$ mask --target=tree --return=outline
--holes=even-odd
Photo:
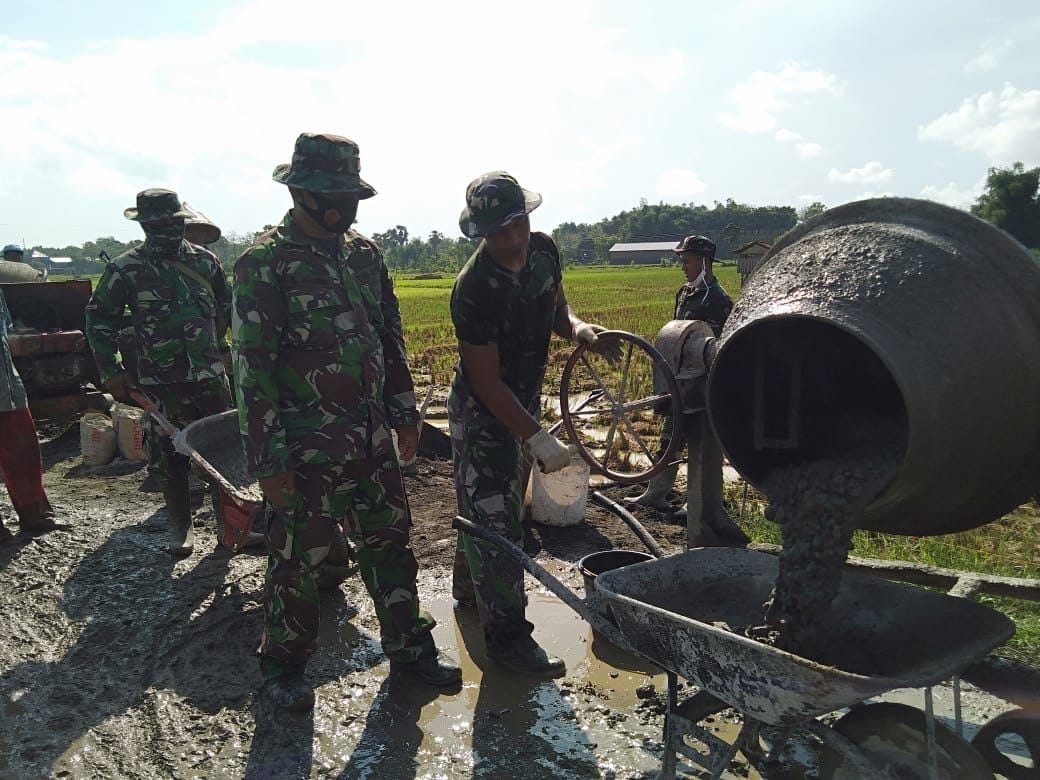
[[[1011,168],[989,168],[985,189],[971,209],[973,214],[990,222],[1009,233],[1028,247],[1040,247],[1040,200],[1037,195],[1040,184],[1040,167],[1026,170],[1021,162],[1015,162]]]
[[[798,218],[800,222],[805,222],[821,214],[827,209],[826,205],[818,201],[816,201],[798,210]]]

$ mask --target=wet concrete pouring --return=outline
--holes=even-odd
[[[274,712],[254,695],[260,681],[254,654],[260,630],[263,557],[217,551],[208,500],[196,510],[196,550],[190,558],[177,562],[165,553],[166,521],[159,495],[138,492],[145,471],[122,460],[98,469],[83,466],[74,434],[45,445],[46,487],[61,516],[75,528],[0,551],[0,777],[536,777],[655,777],[661,760],[665,681],[660,671],[596,638],[586,623],[529,578],[530,614],[538,641],[567,661],[568,676],[552,682],[511,677],[486,661],[475,612],[454,609],[450,593],[450,567],[455,545],[453,493],[448,462],[423,460],[408,483],[415,520],[412,542],[421,566],[420,592],[425,607],[437,617],[436,641],[463,662],[465,681],[461,692],[450,694],[389,679],[371,603],[357,576],[323,599],[320,647],[307,672],[317,691],[316,710],[305,717]],[[532,527],[527,548],[547,569],[579,593],[583,584],[574,564],[585,553],[612,548],[638,549],[638,544],[620,520],[590,505],[587,524],[568,528]],[[639,515],[666,550],[680,550],[686,531],[650,509]],[[966,701],[970,721],[981,722],[1004,707],[998,701],[971,691]],[[731,711],[708,724],[726,738],[735,738],[739,719]],[[731,776],[749,776],[739,757]],[[2,512],[12,516],[4,494]]]

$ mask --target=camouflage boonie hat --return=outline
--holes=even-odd
[[[699,235],[693,235],[683,238],[673,250],[676,254],[680,254],[684,252],[694,252],[705,257],[714,258],[717,248],[715,243],[705,236]]]
[[[303,133],[297,138],[291,164],[281,164],[274,169],[272,177],[278,183],[320,193],[358,193],[361,199],[371,198],[377,191],[360,177],[359,147],[354,141],[341,136],[322,134]]]
[[[466,198],[467,205],[460,215],[459,223],[462,233],[472,239],[487,236],[514,220],[532,211],[542,203],[542,195],[522,188],[514,177],[503,171],[493,171],[485,174],[473,180],[467,187]]]
[[[193,208],[185,201],[182,208],[191,215],[185,221],[186,233],[191,229],[199,239],[201,243],[205,245],[211,244],[219,240],[222,234],[220,228],[201,212]]]
[[[190,216],[189,212],[185,211],[177,194],[170,190],[159,188],[151,188],[139,192],[136,197],[136,207],[131,207],[124,210],[124,215],[127,219],[144,223],[163,219],[179,217],[186,218]]]

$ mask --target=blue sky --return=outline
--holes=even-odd
[[[169,186],[228,230],[242,233],[276,221],[289,203],[286,191],[269,179],[272,167],[288,159],[299,131],[328,131],[350,136],[361,145],[363,174],[380,193],[362,205],[358,228],[370,234],[401,223],[416,235],[435,229],[455,237],[466,182],[483,171],[504,168],[545,197],[534,226],[548,229],[563,221],[595,221],[639,202],[741,202],[800,206],[817,199],[832,205],[879,193],[927,197],[963,207],[975,199],[988,167],[1018,161],[1040,166],[1040,13],[1035,2],[675,2],[596,2],[585,0],[496,4],[484,2],[390,3],[259,0],[251,2],[183,0],[177,3],[8,3],[0,43],[0,240],[62,246],[104,235],[134,238],[140,229],[121,216],[139,189]]]

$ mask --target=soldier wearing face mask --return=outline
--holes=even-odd
[[[231,399],[222,356],[223,333],[218,333],[218,322],[230,322],[231,288],[214,254],[184,240],[185,220],[192,214],[184,209],[176,193],[163,189],[148,189],[137,194],[137,206],[123,211],[126,218],[139,222],[146,236],[143,244],[117,257],[106,268],[86,309],[87,335],[106,391],[119,401],[133,403],[129,392],[136,386],[157,401],[162,412],[176,427],[230,408]],[[148,436],[150,461],[156,464],[170,524],[170,554],[188,556],[193,548],[188,459],[174,451],[171,440],[153,427]],[[137,379],[127,370],[120,360],[117,339],[126,309],[130,310],[138,350]]]

